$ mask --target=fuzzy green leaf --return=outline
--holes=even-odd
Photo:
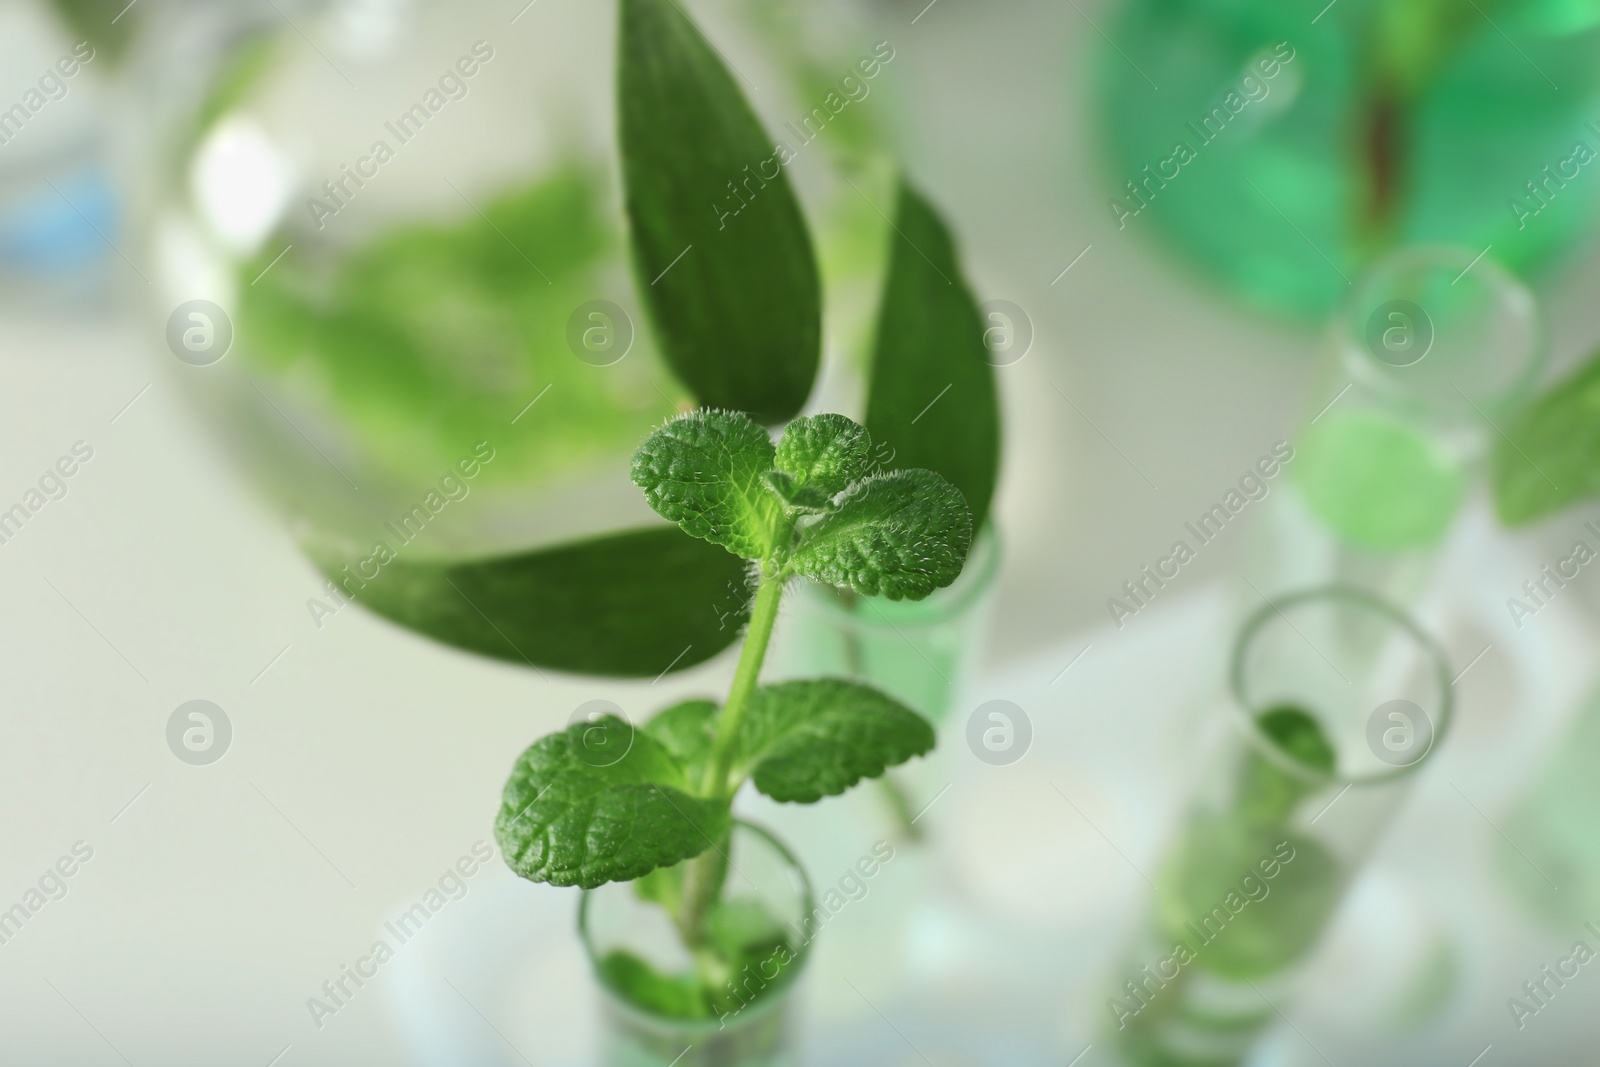
[[[807,803],[844,792],[862,779],[880,776],[886,769],[932,750],[936,735],[927,720],[884,693],[864,685],[836,679],[783,682],[758,689],[752,697],[741,737],[737,773],[751,776],[758,790],[778,801]]]
[[[494,832],[510,869],[531,881],[592,888],[610,881],[627,881],[698,855],[728,831],[730,817],[727,805],[691,795],[684,768],[659,741],[616,717],[606,716],[542,738],[522,754],[505,786]],[[603,744],[596,744],[596,732],[604,733]]]
[[[772,424],[794,416],[810,393],[820,357],[821,325],[820,283],[812,244],[787,175],[774,159],[773,145],[719,56],[674,0],[625,0],[621,3],[618,107],[624,183],[636,271],[668,362],[703,405],[745,410]]]
[[[691,699],[662,710],[647,722],[643,730],[662,744],[685,769],[687,779],[692,783],[700,781],[711,751],[719,705],[712,701],[703,699]]]
[[[862,595],[918,600],[954,581],[962,569],[972,538],[971,514],[960,492],[940,475],[924,470],[903,470],[870,477],[852,486],[839,501],[837,508],[804,527],[788,564],[794,572],[827,584],[847,587]]]
[[[509,662],[577,673],[649,678],[701,664],[735,641],[749,612],[744,564],[673,527],[657,526],[504,557],[461,562],[390,560],[369,580],[354,576],[368,571],[358,560],[307,547],[323,571],[361,606],[404,627],[451,646]]]
[[[998,477],[1000,458],[1000,420],[995,373],[985,341],[985,323],[964,278],[952,236],[932,206],[908,185],[902,185],[889,272],[879,314],[865,422],[878,446],[893,448],[893,466],[904,469],[923,468],[940,473],[960,490],[970,507],[977,529],[985,522]]]
[[[766,478],[769,485],[790,507],[811,511],[828,510],[831,506],[831,495],[816,487],[804,486],[793,476],[781,470],[767,471]]]
[[[643,490],[651,507],[691,535],[718,544],[744,559],[764,559],[772,550],[785,514],[782,501],[765,477],[774,464],[774,449],[764,428],[743,413],[703,410],[680,416],[654,431],[634,454],[631,479]]]
[[[806,490],[823,499],[832,498],[870,473],[871,438],[864,427],[841,415],[829,413],[795,419],[786,427],[775,451],[776,469],[791,479],[795,490]]]
[[[1498,515],[1508,527],[1528,523],[1600,493],[1600,354],[1573,375],[1552,387],[1512,422],[1498,442],[1491,461],[1494,496]]]

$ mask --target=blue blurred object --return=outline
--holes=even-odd
[[[0,266],[34,277],[65,280],[109,256],[119,217],[116,193],[107,169],[94,163],[77,165],[58,176],[40,175],[38,185],[20,189],[0,202]]]
[[[0,115],[6,120],[0,136],[0,289],[9,304],[30,310],[90,309],[106,303],[115,273],[122,209],[115,177],[108,163],[112,155],[104,80],[110,73],[107,57],[75,35],[41,4],[0,5]]]

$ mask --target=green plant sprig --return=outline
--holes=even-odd
[[[693,536],[717,544],[750,563],[756,590],[731,690],[722,705],[700,699],[668,707],[637,731],[616,716],[573,726],[535,742],[517,761],[504,791],[495,831],[509,866],[530,881],[593,888],[607,882],[634,880],[705,854],[722,856],[734,797],[745,782],[779,802],[813,803],[933,749],[934,730],[920,715],[875,688],[837,678],[758,684],[785,585],[800,578],[889,599],[920,599],[956,580],[973,538],[971,513],[960,491],[932,470],[873,470],[869,432],[844,416],[829,414],[795,419],[775,447],[765,429],[744,413],[703,409],[672,420],[652,433],[633,457],[632,477],[654,509]],[[700,919],[721,878],[705,878],[690,892],[688,877],[673,895],[687,943],[697,944]]]

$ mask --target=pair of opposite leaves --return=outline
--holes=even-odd
[[[701,854],[729,832],[731,797],[746,779],[775,800],[808,803],[838,793],[934,747],[933,727],[919,715],[875,689],[836,678],[787,682],[756,688],[734,741],[731,779],[720,795],[702,795],[720,713],[716,703],[698,699],[667,708],[639,730],[611,715],[543,738],[519,757],[505,788],[495,830],[509,865],[529,880],[590,888],[606,882],[631,880]],[[756,564],[765,583],[802,576],[867,595],[919,599],[958,577],[972,538],[971,514],[960,492],[940,475],[923,469],[873,472],[868,431],[841,415],[795,419],[775,447],[765,429],[743,414],[702,410],[673,420],[653,433],[634,457],[633,478],[655,510],[695,536]]]

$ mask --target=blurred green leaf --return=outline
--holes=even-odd
[[[498,456],[483,468],[482,482],[526,484],[565,474],[574,467],[624,458],[645,433],[673,410],[674,388],[665,369],[636,340],[633,353],[614,366],[590,366],[568,348],[567,325],[576,308],[596,295],[597,277],[617,245],[600,205],[599,177],[577,165],[569,165],[536,182],[478,202],[482,215],[461,202],[458,221],[399,225],[337,258],[318,258],[296,246],[273,266],[284,245],[268,241],[257,260],[240,268],[240,352],[256,373],[269,374],[328,412],[373,461],[406,482],[435,479],[476,442],[489,436]]]
[[[924,468],[941,474],[961,491],[972,511],[974,528],[983,528],[1000,470],[1000,418],[996,385],[979,311],[963,277],[952,237],[932,206],[908,184],[902,184],[889,272],[880,308],[865,423],[878,447],[892,447],[892,465],[898,468]]]
[[[51,6],[60,20],[64,23],[77,39],[86,41],[94,48],[97,58],[109,66],[116,66],[131,43],[143,14],[131,4],[120,3],[115,0],[51,0]]]
[[[216,122],[239,106],[270,71],[273,63],[279,56],[280,37],[265,32],[243,39],[232,47],[222,68],[210,85],[194,116],[185,158],[192,154],[193,146]]]
[[[356,602],[374,613],[445,644],[498,659],[575,673],[648,678],[700,664],[735,641],[747,617],[748,596],[744,563],[715,546],[693,539],[674,527],[653,527],[511,556],[468,562],[389,562],[355,594]],[[335,582],[350,581],[334,561],[322,559],[323,569]]]
[[[815,256],[800,208],[768,137],[716,52],[673,0],[622,0],[619,57],[619,124],[624,179],[636,269],[668,362],[702,405],[742,410],[772,424],[798,412],[811,390],[820,357],[821,295]]]
[[[1600,493],[1600,353],[1574,374],[1554,386],[1519,415],[1498,440],[1491,461],[1493,489],[1497,512],[1505,525],[1516,526],[1528,523]]]
[[[694,974],[671,975],[660,972],[648,961],[624,949],[614,949],[598,961],[597,968],[605,982],[632,1004],[661,1016],[680,1019],[714,1019],[714,1015],[704,983]]]

